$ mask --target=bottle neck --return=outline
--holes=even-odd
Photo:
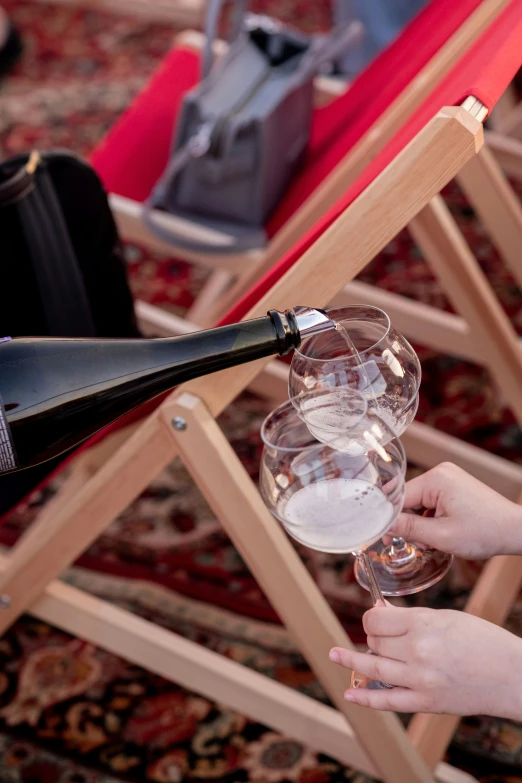
[[[274,328],[278,346],[278,351],[279,355],[285,355],[294,349],[298,347],[301,341],[301,336],[295,314],[292,310],[287,310],[283,312],[275,310],[268,311],[268,316],[271,321]]]
[[[285,355],[293,349],[298,347],[304,338],[323,331],[332,329],[335,325],[324,310],[300,306],[282,312],[274,310],[269,311],[268,315],[274,327],[279,345],[279,355]]]

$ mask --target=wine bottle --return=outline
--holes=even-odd
[[[59,455],[84,441],[101,429],[142,404],[185,381],[229,367],[272,355],[283,355],[299,345],[302,337],[335,326],[323,311],[301,307],[283,312],[271,311],[264,317],[177,337],[160,339],[108,339],[4,338],[0,340],[0,474],[34,466]]]

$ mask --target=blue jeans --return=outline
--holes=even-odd
[[[368,64],[374,57],[396,37],[413,17],[417,13],[427,4],[428,0],[334,0],[334,23],[352,20],[359,20],[364,24],[365,32],[363,40],[354,46],[352,50],[345,55],[340,64],[342,71],[353,77]]]

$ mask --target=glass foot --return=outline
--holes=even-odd
[[[353,671],[351,677],[351,688],[358,689],[382,690],[394,688],[393,686],[379,680],[375,680]],[[372,655],[377,655],[368,649],[367,654]]]
[[[423,550],[400,539],[393,539],[393,543],[390,547],[380,541],[371,546],[367,550],[375,576],[383,595],[388,596],[401,596],[417,593],[437,583],[448,571],[453,560],[453,556],[434,549]],[[361,586],[368,590],[369,588],[365,573],[356,560],[355,567],[355,573],[357,580]]]

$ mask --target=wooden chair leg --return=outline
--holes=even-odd
[[[520,422],[522,422],[522,355],[516,334],[441,197],[437,196],[410,222],[409,229],[428,261],[458,313],[463,316],[469,325],[473,338],[481,348],[486,364],[501,384],[505,398]]]
[[[225,296],[227,291],[231,286],[235,275],[227,269],[216,269],[210,276],[203,288],[188,311],[186,316],[188,320],[204,328],[209,328],[214,325],[217,319],[213,316],[216,309],[221,309],[220,305],[222,300]]]
[[[159,307],[140,300],[135,302],[135,310],[138,323],[141,330],[145,336],[156,337],[167,337],[181,335],[198,331],[200,327],[184,318],[175,315]]]
[[[470,203],[475,209],[493,241],[521,289],[522,289],[522,260],[521,256],[522,240],[522,206],[492,152],[484,146],[475,157],[464,167],[456,178]]]
[[[266,508],[258,492],[225,436],[200,399],[188,394],[183,394],[162,410],[167,424],[175,417],[184,418],[187,427],[174,433],[184,463],[220,521],[339,710],[347,717],[383,780],[398,783],[431,780],[421,759],[411,752],[396,716],[384,713],[378,714],[356,708],[344,701],[343,694],[349,683],[349,673],[331,664],[328,659],[328,650],[335,644],[351,647],[349,640],[279,525]]]
[[[500,129],[501,133],[509,137],[520,139],[522,138],[522,102],[519,102],[503,120]]]
[[[141,422],[138,421],[120,429],[116,430],[81,455],[81,459],[84,461],[90,475],[92,475],[104,465],[110,458],[121,447],[140,426]]]
[[[276,260],[270,244],[269,247],[259,260],[251,264],[241,273],[237,276],[235,281],[223,295],[218,303],[210,312],[211,323],[215,323],[237,303],[263,275],[270,270]]]
[[[492,151],[497,161],[506,175],[514,178],[518,180],[522,180],[522,141],[510,138],[498,133],[490,131],[485,131],[485,138],[488,148]]]

